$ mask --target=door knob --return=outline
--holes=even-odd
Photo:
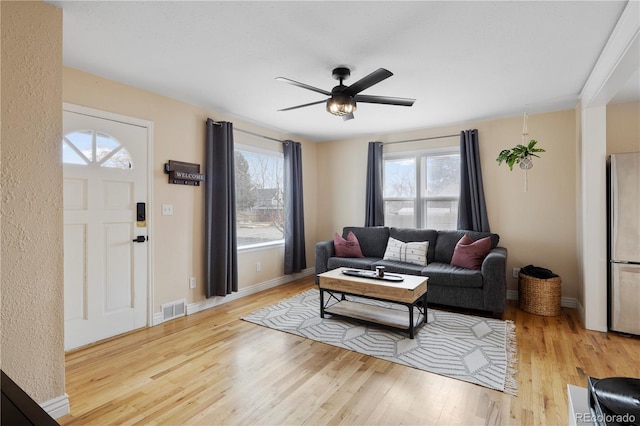
[[[137,243],[141,243],[146,241],[148,237],[140,235],[142,236],[138,236],[134,239],[132,241]]]

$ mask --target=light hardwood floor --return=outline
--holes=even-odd
[[[640,339],[584,330],[574,309],[563,308],[560,317],[541,317],[518,310],[514,302],[510,302],[504,318],[515,321],[518,347],[518,396],[512,396],[475,385],[425,372],[252,324],[238,319],[243,315],[313,287],[313,278],[307,278],[198,313],[70,352],[66,356],[66,390],[70,397],[71,413],[57,420],[63,425],[114,424],[220,425],[225,424],[261,425],[334,424],[373,425],[416,424],[491,424],[556,425],[567,424],[567,383],[585,387],[587,377],[640,376]]]

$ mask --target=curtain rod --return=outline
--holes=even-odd
[[[459,134],[455,134],[451,135],[447,135],[415,139],[398,141],[390,142],[383,142],[383,145],[388,145],[404,143],[422,141],[438,139],[455,137],[459,137]],[[286,141],[281,140],[264,135],[256,133],[235,127],[233,129],[244,133],[269,140],[285,144]],[[213,124],[217,125],[221,125],[223,123],[213,120],[212,119]]]
[[[241,132],[258,137],[277,142],[284,144],[287,142],[282,140],[281,140],[264,135],[245,130],[235,127],[233,127],[233,130]],[[212,120],[213,124],[217,125],[221,125],[223,123]]]
[[[447,135],[431,137],[414,139],[408,140],[389,142],[383,142],[383,145],[387,145],[404,143],[422,141],[437,139],[446,138],[457,137],[461,136],[458,134],[455,134],[451,135]]]

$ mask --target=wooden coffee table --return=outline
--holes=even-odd
[[[341,317],[359,320],[366,323],[384,326],[408,332],[410,339],[414,338],[416,328],[426,323],[427,309],[427,277],[401,274],[390,274],[402,277],[403,281],[390,281],[346,275],[342,272],[354,268],[338,268],[318,275],[319,279],[320,301],[320,314],[323,319],[326,313]],[[350,300],[345,296],[355,296],[370,299],[390,302],[408,307],[408,316],[406,311],[373,305]],[[418,309],[418,316],[414,315],[414,308]],[[329,297],[325,302],[325,291]]]

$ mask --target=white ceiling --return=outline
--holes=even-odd
[[[49,1],[63,9],[63,64],[183,101],[308,140],[321,141],[390,133],[521,114],[525,109],[530,113],[574,108],[580,93],[627,1],[449,2],[426,1],[326,2],[160,1],[127,2],[105,1]],[[414,107],[359,104],[355,120],[345,121],[326,112],[323,104],[286,112],[276,110],[320,100],[325,96],[275,80],[279,75],[330,91],[335,84],[330,71],[337,66],[348,66],[353,72],[347,86],[382,66],[396,74],[361,94],[416,98]]]

